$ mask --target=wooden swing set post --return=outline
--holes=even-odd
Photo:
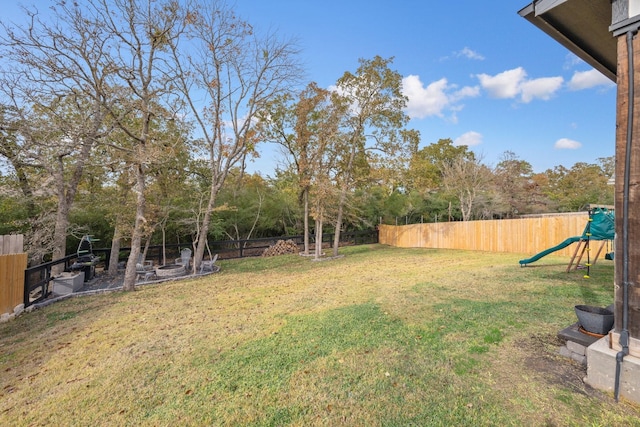
[[[584,240],[580,240],[572,257],[566,271],[570,272],[573,266],[573,270],[577,270],[584,255],[588,247],[586,239]],[[607,242],[606,240],[602,240],[598,249],[596,253],[591,262],[591,266],[595,265]],[[579,251],[580,254],[576,260]],[[575,267],[574,264],[574,259],[575,261]],[[582,251],[579,250],[582,249]]]

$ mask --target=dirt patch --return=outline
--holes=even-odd
[[[512,410],[530,425],[542,425],[551,426],[564,425],[566,417],[580,411],[584,404],[588,408],[594,404],[606,412],[612,411],[634,417],[638,417],[638,407],[626,401],[617,404],[611,394],[593,388],[584,382],[587,372],[586,366],[559,354],[559,349],[565,343],[553,333],[535,333],[520,339],[507,346],[503,347],[492,363],[495,380],[493,384],[494,391],[504,396],[504,400],[513,406]]]
[[[587,375],[587,367],[559,354],[559,348],[566,343],[554,334],[536,334],[529,337],[524,343],[524,347],[531,349],[531,354],[525,358],[525,364],[530,371],[537,372],[539,377],[550,386],[554,386],[580,394],[592,399],[596,399],[605,404],[615,406],[616,410],[623,414],[638,416],[639,407],[631,402],[616,404],[613,395],[594,388],[583,382]]]
[[[587,372],[586,366],[559,354],[559,348],[566,343],[554,334],[539,334],[532,335],[523,343],[523,347],[529,349],[529,353],[525,360],[525,364],[530,370],[535,372],[549,385],[560,386],[565,389],[582,394],[586,396],[598,398],[604,401],[613,402],[605,393],[591,387],[584,382]]]

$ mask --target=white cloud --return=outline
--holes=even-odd
[[[569,89],[574,90],[578,90],[587,89],[598,86],[613,86],[615,85],[611,80],[595,69],[592,69],[588,71],[576,71],[573,75],[571,79],[568,84]]]
[[[402,79],[402,91],[404,95],[408,97],[407,112],[411,117],[422,118],[433,115],[442,116],[442,110],[448,105],[449,101],[446,92],[448,86],[447,79],[443,78],[430,84],[425,88],[418,75],[410,75]]]
[[[474,131],[470,131],[465,133],[457,138],[453,142],[455,146],[460,146],[465,145],[469,147],[476,146],[482,143],[483,137],[480,133]]]
[[[477,86],[466,86],[461,89],[453,93],[451,99],[452,101],[456,102],[465,98],[470,98],[479,96],[480,92],[480,88]]]
[[[451,54],[440,58],[441,62],[450,60],[453,58],[464,58],[474,60],[478,60],[482,61],[486,58],[484,56],[468,47],[464,47],[464,48],[458,51],[451,52]]]
[[[453,112],[461,110],[461,106],[456,104],[465,98],[474,97],[479,95],[479,87],[464,87],[458,90],[456,85],[449,84],[446,77],[431,83],[426,88],[417,75],[410,75],[402,79],[402,91],[404,95],[408,97],[408,101],[406,111],[411,118],[424,118],[430,116],[434,116],[443,117],[446,110]]]
[[[528,103],[534,99],[537,98],[544,100],[549,100],[563,84],[563,77],[547,77],[545,78],[540,78],[526,81],[521,84],[521,99],[523,103]]]
[[[563,81],[563,77],[550,77],[534,79],[528,79],[526,72],[521,66],[492,76],[487,74],[479,74],[475,76],[479,79],[481,85],[492,97],[502,99],[520,97],[522,102],[527,103],[536,98],[546,100],[550,99],[562,85]]]
[[[461,57],[465,57],[469,59],[480,60],[484,60],[485,58],[484,56],[473,50],[467,47],[465,47],[460,51],[455,53],[455,56]]]
[[[574,150],[578,149],[582,147],[582,145],[580,142],[576,141],[566,138],[562,138],[558,140],[557,140],[553,147],[556,149],[567,149]]]
[[[481,74],[477,75],[481,85],[489,94],[491,96],[495,98],[515,98],[520,92],[520,86],[526,77],[526,71],[521,67],[514,69],[505,71],[494,76],[491,76],[487,74]]]

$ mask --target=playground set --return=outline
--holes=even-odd
[[[557,245],[547,249],[529,258],[518,261],[522,268],[540,259],[545,256],[569,246],[574,243],[578,244],[567,268],[567,272],[581,268],[586,268],[587,272],[584,278],[589,278],[590,271],[590,267],[594,265],[605,247],[612,247],[611,243],[614,239],[615,235],[615,220],[613,207],[605,206],[597,206],[593,207],[589,207],[589,217],[583,232],[580,236],[576,236],[570,237]],[[597,251],[592,261],[590,254],[591,248],[591,241],[597,241],[601,242]],[[612,260],[614,256],[613,250],[605,252],[605,259]],[[583,267],[580,263],[586,252],[587,258],[585,265]]]

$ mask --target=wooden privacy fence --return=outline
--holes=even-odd
[[[415,224],[402,226],[379,225],[379,243],[399,247],[414,247],[471,250],[516,253],[532,255],[559,244],[569,237],[582,235],[589,217],[587,212],[562,214],[548,214],[531,217],[515,219],[455,222]],[[561,256],[572,256],[575,250],[575,246],[571,245],[552,254]]]
[[[24,288],[25,270],[27,266],[27,254],[23,252],[23,235],[6,235],[0,237],[0,315],[7,313],[13,312],[14,308],[23,303],[24,297]]]

